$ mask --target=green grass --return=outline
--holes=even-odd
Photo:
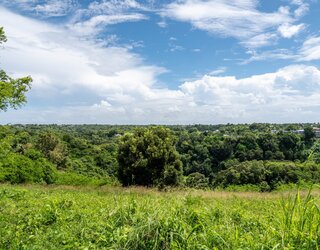
[[[63,185],[84,186],[95,186],[114,185],[119,185],[118,181],[114,178],[108,177],[97,177],[91,176],[91,177],[72,172],[57,171],[56,176],[56,178],[54,182],[56,185]]]
[[[298,193],[294,192],[258,193],[253,192],[199,191],[176,191],[160,192],[151,189],[137,188],[126,189],[118,187],[25,186],[0,185],[0,249],[318,249],[320,242],[320,211],[319,207],[320,195],[319,191],[315,190],[311,193],[303,191]]]

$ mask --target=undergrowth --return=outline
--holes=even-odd
[[[242,193],[199,191],[177,191],[161,193],[154,190],[134,188],[128,189],[107,187],[87,189],[64,187],[19,186],[1,185],[0,190],[0,249],[318,249],[320,242],[319,235],[320,219],[319,198],[317,193],[308,192],[286,193]]]

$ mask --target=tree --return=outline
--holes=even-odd
[[[61,168],[65,167],[66,161],[67,150],[66,147],[57,136],[52,133],[48,132],[40,134],[37,145],[39,150],[43,151],[42,152],[46,157],[48,159],[52,162],[56,164],[60,168]]]
[[[281,151],[282,151],[284,155],[286,160],[290,160],[295,161],[293,160],[299,159],[299,157],[301,154],[303,150],[303,145],[301,142],[301,136],[291,133],[280,133],[278,134],[279,142],[279,147]]]
[[[209,149],[211,156],[211,160],[214,166],[214,172],[216,172],[220,171],[222,166],[220,163],[226,160],[230,159],[233,153],[233,148],[236,142],[234,139],[230,138],[220,138],[213,137],[209,138],[210,145]]]
[[[182,174],[182,163],[179,155],[175,148],[176,137],[174,137],[169,129],[162,127],[152,127],[150,128],[138,129],[133,132],[135,133],[128,133],[121,137],[119,145],[118,156],[119,169],[118,171],[119,179],[124,186],[133,185],[143,185],[148,186],[160,184],[161,185],[177,185],[180,181]]]
[[[261,134],[260,134],[257,141],[260,148],[262,149],[263,153],[263,158],[264,160],[277,159],[280,157],[281,160],[281,153],[279,150],[279,145],[276,135],[269,133],[263,133]]]
[[[2,44],[2,43],[7,41],[7,39],[4,32],[3,27],[0,27],[0,44]]]
[[[312,127],[310,126],[304,128],[304,140],[306,145],[310,147],[311,146],[312,146],[314,139],[316,136],[316,135]]]
[[[31,85],[32,79],[30,76],[25,77],[16,79],[14,79],[7,75],[5,71],[4,70],[0,70],[0,110],[6,111],[9,108],[13,108],[15,109],[26,103],[26,98],[25,93],[29,90]],[[7,39],[4,32],[3,27],[0,27],[0,44],[1,44],[7,41]]]
[[[256,135],[253,133],[245,133],[245,134],[240,137],[239,136],[238,143],[235,148],[235,157],[241,161],[252,160],[259,160],[263,158],[263,153],[258,144]]]

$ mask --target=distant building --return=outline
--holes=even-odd
[[[287,133],[292,133],[302,135],[304,135],[304,130],[302,129],[298,130],[285,130],[282,132]],[[313,127],[313,131],[314,131],[316,137],[319,138],[320,138],[320,128]],[[271,130],[272,135],[273,134],[276,134],[281,131],[275,130]]]
[[[304,135],[304,130],[296,130],[292,131],[293,133],[297,134]]]

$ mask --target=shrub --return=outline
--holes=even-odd
[[[72,172],[68,172],[60,171],[57,173],[57,177],[55,183],[55,184],[62,185],[71,185],[78,186],[85,185],[96,186],[100,186],[110,184],[116,184],[116,181],[111,179],[112,178],[105,178],[91,177],[79,174]]]
[[[204,176],[203,174],[196,172],[197,173],[193,173],[187,176],[186,181],[186,185],[187,187],[196,188],[208,188],[209,184],[209,179]]]
[[[269,191],[274,189],[283,184],[306,182],[318,183],[320,180],[320,166],[314,163],[303,164],[290,162],[273,162],[251,161],[249,162],[243,162],[237,165],[231,167],[226,170],[219,172],[214,182],[215,186],[227,187],[231,185],[258,185],[261,191]]]
[[[9,153],[6,157],[1,159],[0,168],[2,173],[0,179],[0,181],[6,181],[14,184],[25,183],[45,183],[50,184],[55,181],[55,175],[56,171],[54,166],[45,159],[41,158],[36,160],[33,160],[23,155],[13,153]]]

